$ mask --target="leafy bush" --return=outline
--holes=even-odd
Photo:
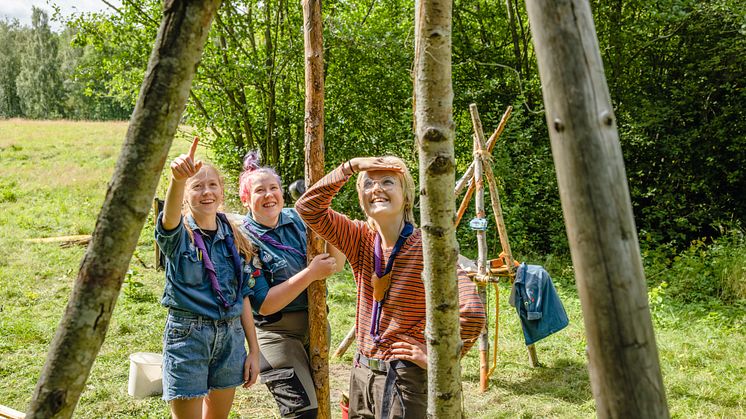
[[[733,304],[746,299],[746,242],[743,229],[737,228],[723,229],[720,237],[714,240],[702,239],[693,240],[686,250],[674,255],[671,246],[662,246],[654,250],[645,249],[642,253],[645,261],[649,285],[655,286],[652,290],[667,288],[661,284],[668,283],[666,294],[674,300],[685,303],[696,303],[714,299],[726,304]]]

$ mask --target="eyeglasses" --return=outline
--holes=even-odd
[[[389,191],[396,187],[399,183],[395,177],[391,176],[387,176],[380,179],[375,180],[370,178],[366,179],[363,183],[363,192],[370,192],[374,190],[376,185],[383,190]]]

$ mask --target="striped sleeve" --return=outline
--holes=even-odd
[[[363,232],[363,223],[350,220],[348,217],[335,211],[330,208],[333,197],[337,194],[349,179],[343,172],[340,166],[328,174],[308,189],[295,205],[296,210],[305,223],[325,240],[344,253],[347,259],[353,268],[360,262],[358,252]]]
[[[459,306],[460,328],[460,334],[464,345],[462,349],[461,356],[465,355],[478,339],[485,324],[486,320],[486,313],[475,284],[469,279],[465,272],[459,269],[458,274]]]

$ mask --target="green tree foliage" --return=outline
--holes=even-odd
[[[633,2],[624,5],[623,15],[642,13],[649,18],[623,23],[620,35],[626,44],[617,55],[620,62],[609,67],[620,67],[612,96],[617,98],[617,111],[638,226],[658,242],[675,242],[679,248],[697,237],[716,235],[719,226],[743,219],[746,214],[746,202],[743,198],[746,182],[743,164],[746,159],[746,122],[743,111],[746,95],[744,72],[746,64],[746,15],[743,3],[726,0],[707,1],[673,0],[646,6],[644,10]]]
[[[99,63],[105,62],[107,57],[100,53],[93,47],[86,45],[78,45],[75,30],[67,27],[59,36],[61,46],[59,54],[64,93],[63,112],[66,118],[73,119],[100,120],[121,120],[129,118],[132,111],[132,105],[128,96],[125,101],[121,96],[111,95],[103,80],[84,73],[92,69],[97,68]]]
[[[743,219],[746,208],[743,200],[746,120],[743,116],[746,16],[742,2],[735,0],[668,0],[650,3],[637,0],[593,1],[594,17],[626,161],[636,219],[643,238],[684,249],[696,237],[718,233],[712,227]],[[453,18],[453,75],[458,173],[463,172],[472,159],[472,138],[468,104],[477,102],[486,132],[492,132],[508,104],[516,109],[493,154],[508,231],[517,253],[566,253],[567,246],[554,169],[542,105],[541,88],[523,1],[455,0]],[[287,183],[303,175],[304,70],[301,7],[285,0],[250,1],[226,0],[213,27],[191,94],[186,118],[209,142],[220,164],[235,176],[245,151],[259,147],[266,163],[275,166]],[[326,150],[327,169],[357,155],[397,154],[416,165],[412,123],[413,2],[398,0],[332,0],[324,3]],[[142,0],[125,3],[111,15],[85,14],[67,21],[74,30],[73,45],[86,49],[75,72],[76,79],[92,90],[105,93],[123,103],[134,103],[160,16],[161,1]],[[473,235],[464,222],[458,234],[464,251],[474,247]],[[344,209],[353,213],[357,207],[355,193],[347,188]]]
[[[18,22],[0,21],[0,117],[16,117],[21,115],[21,110],[20,99],[17,94],[16,83],[16,79],[20,71],[20,61],[19,38],[22,38],[22,33],[20,28]]]
[[[32,25],[31,30],[23,46],[20,62],[20,70],[16,80],[17,92],[23,114],[30,118],[58,118],[62,116],[62,103],[63,91],[58,58],[58,42],[50,28],[47,14],[41,9],[33,6],[32,13]]]

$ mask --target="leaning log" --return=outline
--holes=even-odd
[[[168,1],[164,5],[163,18],[121,152],[89,245],[83,259],[70,300],[52,343],[29,407],[27,418],[67,418],[72,416],[94,361],[103,342],[124,277],[148,212],[175,133],[185,107],[194,73],[199,62],[211,22],[220,4],[220,0],[196,0]]]
[[[656,418],[669,416],[648,303],[646,286],[621,148],[588,0],[526,0],[537,55],[547,121],[563,211],[584,319],[588,350],[590,379],[599,418]]]

